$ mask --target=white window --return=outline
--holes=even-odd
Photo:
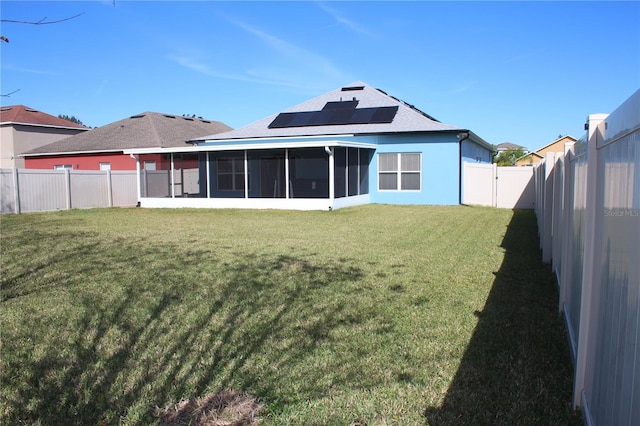
[[[155,171],[156,169],[156,161],[154,160],[145,160],[143,164],[143,168],[146,170],[151,171]]]
[[[417,191],[421,190],[421,153],[382,153],[378,155],[378,186],[379,190],[396,191]]]
[[[101,162],[100,165],[100,170],[102,171],[111,170],[111,166],[109,162]]]
[[[74,167],[70,164],[66,164],[68,165],[56,165],[54,166],[54,170],[63,170],[67,169],[72,170],[73,168]]]

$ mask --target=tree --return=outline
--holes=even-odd
[[[499,166],[514,166],[517,159],[525,154],[524,149],[520,148],[515,149],[511,148],[504,151],[497,153],[494,157],[493,162]]]
[[[57,116],[59,118],[84,126],[84,123],[80,120],[73,116],[63,115],[61,114]]]
[[[45,17],[37,21],[12,20],[8,19],[0,19],[0,22],[5,23],[23,24],[34,25],[44,25],[55,24],[77,18],[78,17],[85,13],[83,12],[73,16],[57,20],[49,20]],[[2,42],[9,43],[9,39],[4,35],[0,35],[0,41]],[[17,92],[21,89],[17,89],[9,93],[0,95],[3,97],[8,97]],[[114,1],[114,7],[115,5],[115,0]]]

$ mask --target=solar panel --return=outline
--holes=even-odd
[[[392,123],[399,106],[364,108],[342,108],[347,105],[339,105],[339,107],[334,109],[326,108],[330,104],[340,104],[358,102],[356,101],[348,101],[344,102],[335,102],[329,103],[320,111],[308,111],[302,112],[280,113],[271,123],[267,128],[279,128],[302,127],[333,125],[366,124]]]
[[[394,118],[398,108],[397,106],[393,107],[384,107],[376,108],[370,122],[373,123],[387,123],[392,122]]]
[[[283,128],[290,127],[288,126],[291,121],[291,120],[296,113],[280,113],[272,122],[268,127],[271,128]]]
[[[354,99],[353,100],[347,101],[341,101],[327,102],[323,108],[323,110],[349,109],[355,109],[359,102],[358,100]]]

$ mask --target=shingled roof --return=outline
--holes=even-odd
[[[24,156],[30,156],[77,153],[108,152],[114,152],[132,148],[163,148],[185,146],[185,142],[190,139],[231,130],[226,124],[220,122],[153,112],[144,112],[125,119],[100,127],[84,133],[72,136],[27,152]]]
[[[75,123],[71,121],[50,115],[45,113],[23,105],[0,106],[0,124],[20,124],[53,127],[80,129],[89,130],[89,128],[81,124]]]
[[[273,115],[239,129],[192,140],[195,142],[251,138],[264,138],[350,134],[354,135],[415,132],[459,131],[466,130],[459,127],[442,123],[419,109],[363,82],[358,81],[332,91],[288,109],[279,114]],[[320,116],[323,111],[334,106],[349,103],[354,106],[355,112],[363,108],[363,113],[384,109],[391,113],[397,106],[397,111],[394,116],[383,114],[386,119],[366,123],[361,120],[355,119],[342,124],[330,124],[331,120],[323,122]],[[316,114],[319,118],[311,125],[296,126],[287,123],[284,128],[280,126],[281,121],[275,122],[276,118],[288,118],[281,116],[288,113],[305,113],[309,116]]]

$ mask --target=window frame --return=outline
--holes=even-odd
[[[382,152],[378,154],[377,187],[380,192],[422,192],[422,152]],[[417,170],[409,169],[403,169],[403,155],[418,155],[418,166]],[[403,188],[403,176],[413,175],[418,174],[418,188]],[[381,170],[381,156],[396,156],[395,160],[394,169]],[[384,175],[388,176],[395,175],[395,188],[381,188],[381,176]]]

